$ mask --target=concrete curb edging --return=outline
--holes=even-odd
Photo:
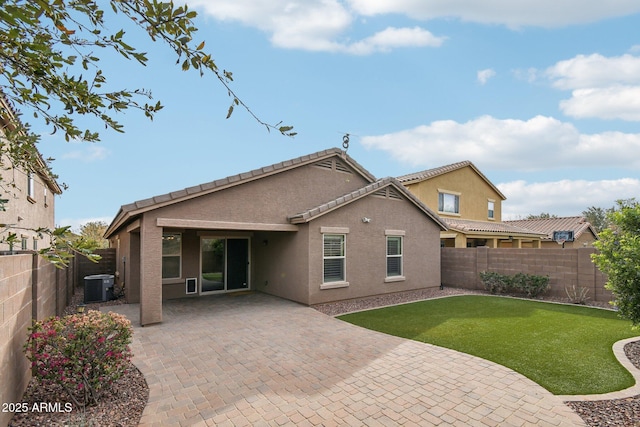
[[[640,336],[617,341],[612,347],[615,356],[618,360],[631,374],[635,380],[635,385],[623,390],[602,394],[580,395],[556,395],[564,401],[590,401],[609,400],[629,398],[640,394],[640,369],[636,368],[627,357],[624,350],[626,344],[640,340]]]

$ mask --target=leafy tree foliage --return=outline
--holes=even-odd
[[[107,3],[88,0],[76,0],[68,3],[63,0],[0,0],[0,88],[10,100],[33,111],[35,119],[42,119],[54,132],[61,131],[66,139],[99,140],[99,133],[93,130],[80,128],[73,119],[79,116],[92,116],[97,118],[107,127],[121,132],[124,128],[113,118],[113,114],[130,109],[140,110],[151,119],[163,107],[159,102],[151,103],[151,93],[146,89],[126,90],[108,90],[108,78],[100,68],[100,49],[113,49],[125,59],[135,61],[142,65],[147,65],[147,55],[128,43],[123,29],[112,32],[106,30],[105,12],[100,5]],[[194,68],[202,76],[208,73],[214,76],[227,90],[232,100],[227,117],[231,115],[235,106],[242,106],[261,124],[268,129],[275,129],[286,135],[295,135],[290,126],[271,125],[262,121],[242,102],[231,88],[232,73],[218,68],[211,55],[204,50],[205,42],[194,39],[197,29],[194,24],[197,13],[186,6],[176,6],[171,2],[159,2],[155,0],[109,0],[108,5],[115,14],[126,17],[154,41],[161,41],[174,51],[179,65],[186,71]],[[25,132],[29,127],[25,124],[18,127],[19,131],[10,135],[9,139],[17,140],[28,145],[33,143],[38,137]]]
[[[603,230],[608,227],[609,223],[607,217],[608,213],[613,211],[615,208],[608,209],[604,209],[600,207],[591,206],[581,213],[599,234]]]
[[[226,118],[231,116],[235,107],[242,107],[261,125],[287,136],[295,136],[292,126],[265,123],[238,97],[230,85],[233,80],[232,72],[220,68],[205,50],[205,42],[196,38],[197,27],[193,23],[198,14],[186,6],[154,0],[72,0],[0,0],[0,95],[9,102],[0,103],[0,124],[4,137],[0,137],[0,171],[17,168],[32,172],[42,172],[42,162],[35,148],[40,136],[31,131],[30,121],[34,120],[49,127],[53,133],[61,132],[66,140],[99,141],[100,136],[92,124],[86,127],[78,124],[80,118],[97,119],[99,125],[122,133],[124,129],[115,119],[115,114],[135,109],[151,120],[162,107],[161,103],[153,100],[149,89],[113,89],[100,65],[100,58],[109,51],[118,53],[126,61],[134,61],[145,67],[148,61],[146,54],[130,44],[123,29],[109,30],[105,19],[113,16],[122,18],[136,30],[145,33],[155,42],[161,42],[174,52],[177,64],[183,71],[194,70],[201,76],[213,76],[226,89],[231,101]],[[64,263],[67,254],[55,251],[57,246],[83,251],[83,248],[74,248],[69,238],[69,227],[63,227],[56,230],[36,230],[51,236],[54,255],[63,257],[57,260]],[[13,106],[26,108],[32,116],[28,120]],[[0,174],[0,190],[5,193],[10,183],[4,182]],[[8,198],[0,196],[0,209],[6,209]],[[44,167],[53,177],[48,160]]]
[[[594,243],[599,252],[593,255],[593,259],[600,270],[608,276],[606,288],[613,292],[615,298],[613,302],[622,316],[630,320],[636,326],[640,325],[640,204],[634,199],[618,201],[616,209],[608,213],[607,217],[611,226],[599,233],[599,240]]]
[[[108,224],[102,221],[92,221],[84,224],[80,227],[80,238],[84,239],[88,244],[90,244],[96,248],[104,248],[108,247],[108,241],[104,238],[104,234],[108,226]]]

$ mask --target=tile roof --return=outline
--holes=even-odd
[[[435,177],[467,167],[471,167],[478,175],[490,185],[503,200],[506,200],[506,197],[471,161],[464,161],[447,165],[397,177],[398,180],[405,185],[411,184],[427,180]]]
[[[546,235],[542,240],[553,240],[553,231],[573,231],[575,239],[579,238],[585,231],[590,231],[597,240],[597,233],[590,223],[583,216],[573,216],[571,217],[547,218],[503,221],[506,223],[521,227],[527,228]]]
[[[340,155],[342,159],[369,181],[373,182],[377,179],[356,161],[339,148],[332,148],[285,161],[203,184],[137,201],[122,206],[105,233],[107,236],[113,233],[131,217],[138,214],[161,207],[217,191],[226,188],[248,182],[327,158]]]
[[[515,225],[502,222],[479,221],[454,218],[443,218],[444,222],[452,229],[464,233],[476,232],[502,234],[508,234],[521,236],[540,237],[545,234],[536,231]]]
[[[289,217],[289,221],[294,224],[305,223],[345,205],[368,195],[373,194],[386,187],[392,186],[402,193],[408,200],[414,204],[426,214],[440,226],[442,230],[447,230],[447,225],[443,220],[403,186],[399,181],[391,177],[386,177],[359,189],[328,202],[313,208]]]

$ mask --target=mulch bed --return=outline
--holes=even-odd
[[[9,424],[10,427],[17,426],[67,426],[71,425],[111,427],[137,426],[148,401],[149,393],[149,388],[143,375],[132,363],[126,373],[117,381],[113,385],[111,391],[106,394],[96,406],[90,406],[83,409],[71,405],[71,412],[66,412],[69,406],[64,406],[72,401],[61,387],[53,386],[44,387],[34,379],[30,381],[21,401],[30,410],[15,414]],[[76,312],[78,305],[83,303],[83,287],[78,287],[75,291],[73,301],[65,310],[64,315],[72,314]],[[123,297],[116,300],[100,303],[86,304],[86,310],[127,303]],[[42,403],[49,404],[40,408]]]

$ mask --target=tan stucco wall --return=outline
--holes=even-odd
[[[141,238],[140,253],[140,271],[141,275],[140,300],[140,321],[143,326],[147,324],[162,322],[162,228],[156,226],[153,216],[145,217],[141,220],[140,234]]]
[[[314,304],[424,288],[436,287],[440,285],[440,268],[439,227],[415,206],[405,200],[386,199],[371,195],[321,217],[309,224],[309,304]],[[346,239],[346,280],[350,285],[344,288],[328,289],[321,289],[322,279],[322,252],[323,244],[321,227],[349,227],[349,232]],[[404,281],[391,282],[385,283],[386,273],[386,241],[385,230],[404,230],[403,251]],[[372,219],[367,223],[362,223],[363,216]]]
[[[288,217],[334,199],[366,185],[368,181],[356,173],[347,173],[308,165],[245,183],[213,193],[163,207],[144,213],[141,219],[140,236],[140,280],[141,324],[161,322],[161,301],[163,296],[172,298],[184,296],[184,282],[187,277],[199,277],[199,259],[200,237],[205,234],[227,235],[234,232],[215,230],[171,230],[183,232],[182,273],[179,279],[162,281],[161,274],[161,239],[163,228],[157,225],[158,218],[257,223],[290,225]],[[305,302],[304,292],[297,290],[300,277],[306,276],[306,263],[291,263],[283,259],[273,265],[258,262],[252,255],[252,262],[249,285],[253,290],[255,283],[268,283],[264,291],[278,295],[288,294],[290,298]],[[273,248],[278,246],[299,259],[303,245],[299,240],[288,236],[275,234],[268,239],[273,242]],[[253,247],[265,239],[254,238],[255,231],[242,232],[251,238]],[[278,255],[275,251],[266,258],[273,262]],[[136,257],[133,252],[128,255],[132,260]],[[292,231],[280,233],[298,233]]]
[[[252,284],[254,289],[277,296],[309,305],[309,299],[307,283],[308,279],[309,252],[308,243],[308,229],[305,225],[296,232],[264,232],[256,233],[253,242],[253,269]]]
[[[41,239],[34,230],[44,228],[54,229],[55,223],[54,217],[55,195],[47,186],[42,178],[38,174],[33,174],[34,182],[34,197],[28,197],[28,175],[20,169],[14,169],[0,171],[3,185],[0,189],[0,198],[10,200],[5,206],[6,211],[0,211],[0,224],[8,224],[12,226],[8,230],[0,229],[0,239],[7,236],[10,231],[18,235],[18,242],[13,249],[21,250],[21,237],[26,237],[28,250],[34,249],[34,239],[37,239],[37,249],[49,247],[49,239]],[[9,250],[9,245],[0,243],[0,251]],[[10,187],[13,182],[16,187]],[[45,198],[45,188],[47,193]]]
[[[494,221],[501,222],[501,207],[502,199],[498,193],[481,177],[470,167],[465,167],[413,184],[405,185],[408,189],[435,212],[444,217],[449,216],[473,220],[488,221],[488,202],[490,198],[495,204]],[[460,193],[460,215],[454,215],[438,212],[438,189],[453,192]]]
[[[129,233],[124,230],[114,236],[109,241],[110,248],[116,248],[116,267],[115,284],[119,286],[124,286],[126,299],[128,303],[140,303],[140,236],[139,232],[135,232]]]
[[[287,217],[311,208],[362,187],[369,182],[355,173],[351,174],[310,166],[305,166],[299,168],[235,186],[215,193],[159,209],[149,213],[158,218],[184,218],[201,220],[289,224]]]

